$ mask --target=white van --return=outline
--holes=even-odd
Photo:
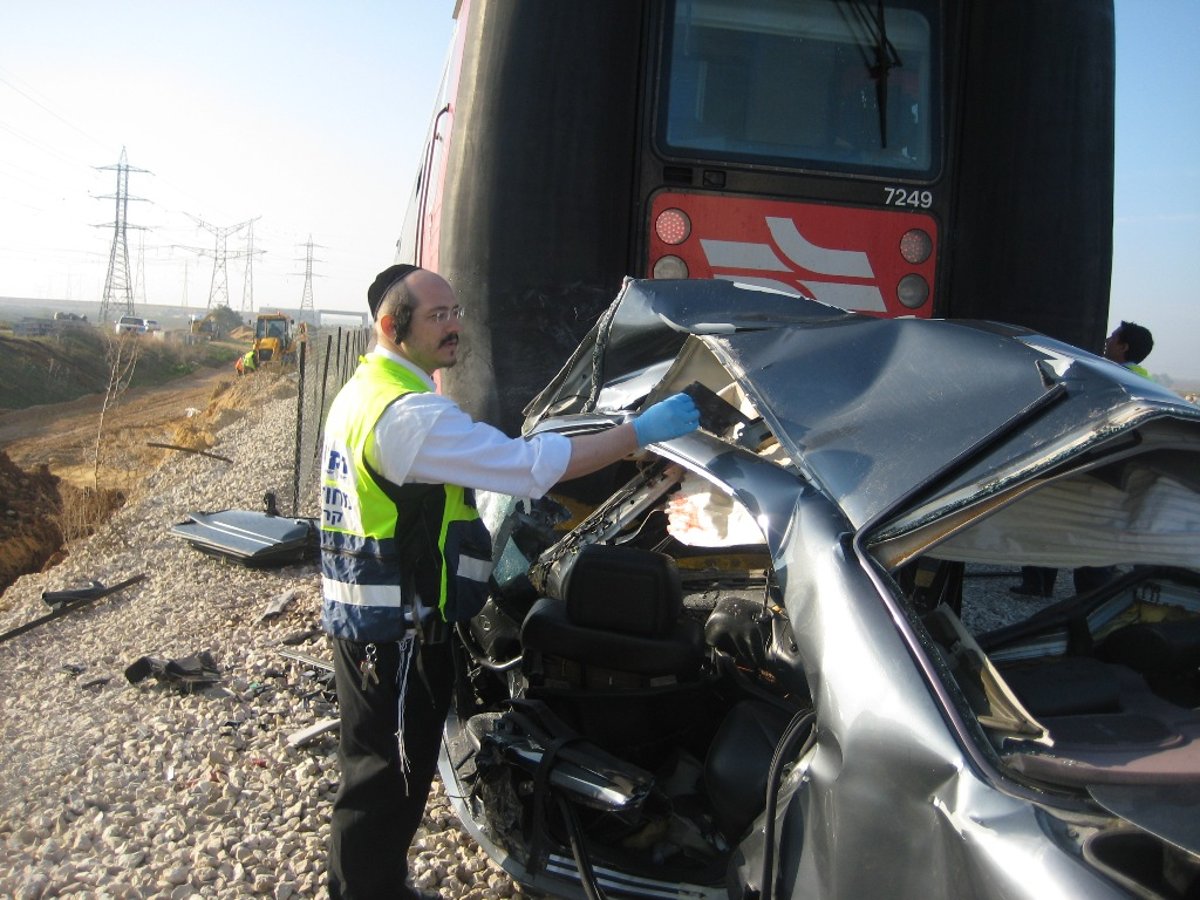
[[[119,317],[121,318],[115,323],[115,334],[132,333],[137,333],[141,334],[158,331],[159,327],[157,321],[129,315]]]

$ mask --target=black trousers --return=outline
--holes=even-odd
[[[368,644],[333,638],[335,674],[341,719],[339,758],[342,779],[333,805],[328,873],[329,892],[332,900],[363,900],[414,896],[406,886],[407,852],[421,820],[436,767],[441,734],[450,699],[454,676],[450,641],[422,645],[419,667],[415,658],[408,667],[406,680],[400,671],[401,651],[399,643],[376,643],[376,670],[379,680],[364,687],[360,665],[366,657]],[[402,772],[398,738],[401,682],[404,686],[402,739],[409,769]]]
[[[1058,568],[1021,566],[1022,583],[1019,589],[1013,589],[1020,593],[1038,595],[1049,597],[1053,595],[1058,573]],[[1076,595],[1088,592],[1102,586],[1117,577],[1121,573],[1115,565],[1101,567],[1078,567],[1073,570],[1073,586]]]

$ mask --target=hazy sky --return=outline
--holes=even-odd
[[[297,307],[302,298],[307,240],[314,241],[314,299],[317,307],[365,307],[365,287],[392,259],[453,28],[451,0],[372,2],[81,2],[14,2],[0,10],[0,252],[0,295],[100,299],[113,231],[91,225],[113,222],[115,201],[94,198],[115,193],[116,173],[93,168],[117,164],[123,145],[130,164],[154,174],[130,173],[129,194],[148,201],[129,203],[128,221],[151,229],[128,232],[132,282],[137,280],[139,247],[143,249],[144,297],[149,303],[182,303],[186,264],[188,305],[204,308],[209,300],[216,237],[189,216],[223,230],[255,218],[253,277],[254,305]],[[227,265],[230,306],[241,308],[245,261],[233,259]],[[228,250],[246,250],[246,230],[228,238]]]
[[[137,285],[136,302],[183,303],[204,309],[210,293],[215,237],[191,216],[224,230],[255,217],[253,279],[254,306],[299,306],[308,236],[315,242],[313,295],[318,308],[361,309],[366,284],[392,260],[453,26],[451,0],[172,2],[12,1],[0,13],[0,295],[97,300],[102,292],[112,234],[113,204],[116,174],[96,167],[116,165],[124,145],[130,164],[154,174],[132,174],[129,219],[149,230],[129,232],[131,278]],[[1111,322],[1134,319],[1154,330],[1157,345],[1147,367],[1179,377],[1200,378],[1200,305],[1200,167],[1195,150],[1200,124],[1200,0],[1117,0],[1117,156]],[[242,305],[245,261],[231,258],[227,268],[229,305]],[[228,238],[229,251],[246,249],[244,229]]]

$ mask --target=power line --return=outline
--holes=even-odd
[[[25,142],[44,153],[57,157],[61,161],[86,168],[88,164],[84,162],[21,132],[6,123],[0,122],[0,129]]]
[[[43,96],[39,100],[40,92],[0,66],[0,81],[18,94],[82,136],[102,147],[112,147],[114,142],[102,139],[84,129],[58,112],[49,104],[53,103]],[[89,164],[73,157],[59,149],[21,132],[4,122],[0,122],[0,128],[45,153],[56,157],[61,161],[90,168]],[[212,203],[212,197],[199,197],[176,183],[171,179],[159,174],[159,183],[167,185],[189,198]]]
[[[139,236],[139,243],[136,272],[133,291],[134,297],[136,301],[140,290],[140,298],[143,305],[148,303],[146,292],[146,286],[144,270],[144,258],[145,250],[144,233]]]
[[[110,143],[97,138],[64,117],[31,94],[32,88],[24,89],[13,83],[11,79],[17,77],[0,67],[0,81],[32,103],[77,132],[102,147],[111,147]]]

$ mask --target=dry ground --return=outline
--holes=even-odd
[[[226,370],[202,370],[195,375],[158,387],[129,390],[104,416],[98,466],[96,458],[97,433],[101,433],[101,395],[91,395],[69,402],[0,413],[0,593],[19,575],[56,564],[72,539],[85,535],[139,490],[146,478],[172,450],[150,447],[149,443],[165,443],[203,450],[212,446],[214,433],[233,419],[249,412],[265,396],[294,389],[286,376],[268,371],[240,380]]]

